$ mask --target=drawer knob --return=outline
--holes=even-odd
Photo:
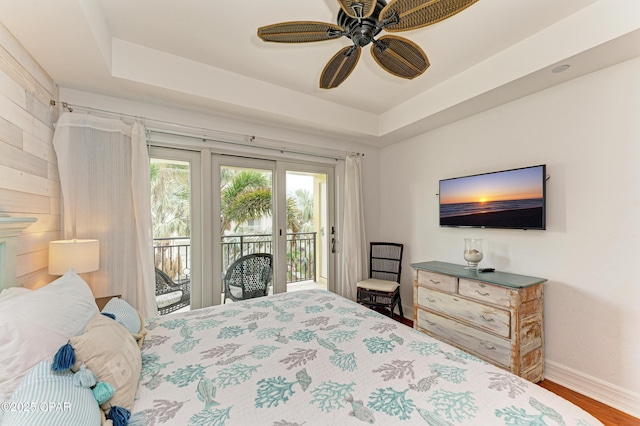
[[[488,322],[493,322],[495,321],[494,318],[490,318],[483,316],[485,315],[480,315],[480,318],[485,321]]]
[[[436,301],[436,300],[431,298],[427,298],[427,301],[431,303],[435,303]]]
[[[477,284],[480,286],[478,287],[485,288],[486,286],[486,284],[482,283]]]
[[[481,340],[480,345],[483,347],[490,350],[496,350],[496,347],[493,345],[489,343],[482,341]]]
[[[487,292],[482,292],[478,290],[476,290],[476,294],[477,293],[482,296],[488,296],[491,294]]]
[[[437,323],[427,320],[424,321],[429,325],[433,326],[437,325],[435,324]]]
[[[440,284],[440,281],[436,281],[432,279],[430,279],[430,282],[437,285],[438,284]]]

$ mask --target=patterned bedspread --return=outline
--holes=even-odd
[[[142,350],[142,372],[130,426],[151,425],[267,425],[272,426],[319,425],[360,425],[364,423],[386,425],[566,425],[593,426],[601,424],[584,411],[540,387],[330,292],[316,290],[282,294],[147,320],[148,334]]]

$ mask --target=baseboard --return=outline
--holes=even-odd
[[[414,318],[413,313],[413,305],[409,306],[407,306],[403,304],[403,313],[404,318],[408,319],[412,321],[413,321]]]
[[[600,402],[635,417],[640,418],[640,394],[629,391],[596,378],[551,361],[545,361],[545,378],[553,382]]]

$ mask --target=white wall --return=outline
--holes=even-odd
[[[486,255],[480,265],[505,271],[548,278],[544,290],[547,375],[631,413],[640,417],[640,264],[637,247],[640,240],[640,58],[568,82],[386,148],[381,151],[380,236],[384,239],[405,242],[407,250],[401,291],[405,306],[412,302],[411,262],[438,260],[462,264],[463,237],[484,238]],[[535,231],[444,228],[438,227],[438,181],[441,179],[547,163],[547,231]]]

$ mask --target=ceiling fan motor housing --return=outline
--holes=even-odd
[[[377,18],[379,16],[380,12],[386,5],[386,0],[377,0],[376,6],[374,11],[369,17],[358,20],[347,15],[342,9],[338,12],[337,21],[338,25],[345,29],[345,35],[353,41],[354,45],[364,47],[373,41],[375,36],[380,33],[382,29]]]

